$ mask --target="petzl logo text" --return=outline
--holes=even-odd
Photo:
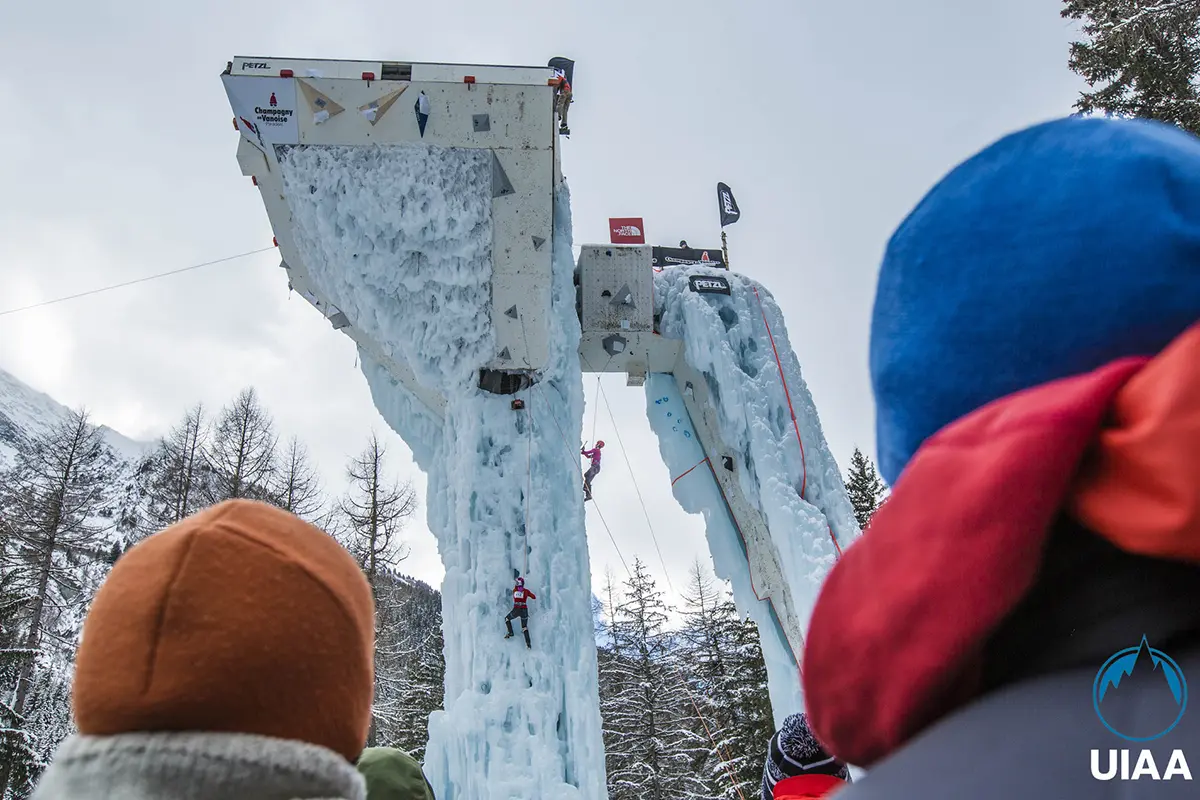
[[[1188,697],[1187,681],[1178,663],[1163,651],[1153,648],[1144,635],[1139,645],[1121,650],[1109,657],[1099,669],[1093,683],[1093,707],[1100,721],[1109,732],[1129,743],[1148,743],[1162,738],[1176,728],[1187,709]],[[1091,773],[1097,780],[1168,780],[1174,778],[1193,780],[1183,750],[1173,750],[1162,773],[1151,750],[1108,749],[1106,765],[1103,751],[1092,749],[1091,754]]]

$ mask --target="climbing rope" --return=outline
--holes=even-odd
[[[639,484],[630,462],[627,450],[624,446],[617,423],[606,394],[601,386],[600,392],[610,419],[624,459],[631,476],[633,484],[647,522],[653,544],[660,559],[660,563],[664,571],[664,576],[672,593],[675,593],[652,523],[644,500],[640,492]]]
[[[603,369],[596,373],[596,390],[594,402],[595,409],[594,412],[592,437],[590,441],[594,443],[596,440],[599,406],[599,396],[601,389],[601,379],[613,359],[615,354],[609,356]],[[587,358],[581,355],[584,363],[587,363]],[[587,368],[592,369],[589,363]]]
[[[625,559],[616,542],[612,532],[604,518],[596,501],[593,499],[593,504],[596,508],[597,512],[615,550],[626,570],[628,574],[632,574]],[[575,459],[578,463],[577,451],[571,445],[567,439],[564,432],[554,416],[553,410],[550,406],[549,401],[539,393],[538,395],[546,404],[548,409],[551,413],[549,415],[560,434],[560,437],[568,451]],[[578,477],[578,486],[582,490],[582,477]],[[533,418],[531,414],[531,422]]]
[[[528,574],[529,564],[531,518],[530,513],[530,505],[532,494],[532,462],[533,440],[532,434],[533,430],[533,411],[530,407],[528,411],[527,428],[527,489],[525,499],[525,521],[523,542],[524,554],[524,568],[523,575]]]
[[[700,466],[710,461],[708,457],[706,456],[690,468],[672,480],[670,485],[674,486],[677,482]]]
[[[10,315],[105,292],[138,284],[206,267],[239,259],[276,249],[272,247],[266,247],[226,257],[144,277],[75,294],[61,297],[21,307],[0,311],[0,316]]]
[[[685,677],[675,667],[671,665],[670,669],[675,678],[680,682],[687,694],[698,719],[703,726],[713,748],[721,762],[725,772],[740,800],[745,800],[745,796],[742,791],[733,774],[730,763],[723,750],[717,742],[707,721],[703,714]],[[594,497],[591,501],[628,576],[632,579],[633,573],[615,541],[612,531],[603,515],[599,504]],[[550,413],[551,418],[559,432],[561,440],[571,454],[575,452],[554,415]],[[619,444],[621,440],[616,424],[615,418],[613,418],[614,431],[617,435]],[[606,395],[602,395],[611,417],[611,407],[608,403]],[[647,513],[647,521],[650,526],[651,534],[654,538],[654,532]],[[549,401],[543,397],[543,401],[549,406]],[[625,453],[623,442],[620,449]],[[668,584],[670,584],[669,576],[667,576]],[[629,465],[632,474],[632,464]],[[629,463],[626,455],[627,465]],[[657,549],[657,539],[655,543]]]
[[[785,375],[783,371],[781,361],[773,335],[756,285],[753,289],[771,345],[778,371],[784,391],[800,451],[802,467],[802,485],[800,491],[800,497],[806,500],[807,473],[806,454]],[[827,523],[828,532],[835,549],[837,558],[841,558],[842,550],[832,529],[831,525]]]
[[[676,677],[684,687],[697,717],[701,723],[722,764],[724,770],[740,800],[745,800],[745,796],[742,791],[732,772],[729,762],[723,750],[717,742],[692,692],[685,679],[678,674],[677,668],[671,667],[676,673]]]

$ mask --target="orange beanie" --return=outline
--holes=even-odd
[[[80,733],[100,736],[135,732],[200,731],[254,734],[323,745],[353,762],[363,750],[370,724],[373,689],[374,608],[370,588],[352,557],[323,531],[282,510],[257,502],[235,499],[199,513],[146,539],[120,558],[98,592],[83,627],[73,690],[74,713]]]

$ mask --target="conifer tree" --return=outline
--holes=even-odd
[[[8,688],[14,686],[37,651],[21,648],[20,633],[16,621],[27,609],[32,599],[30,595],[16,585],[16,572],[8,571],[0,574],[0,687],[4,687],[0,699],[0,776],[6,776],[11,795],[19,797],[27,795],[41,765],[35,736],[29,731],[26,717],[16,712]],[[4,518],[0,515],[0,541],[9,541],[4,531]]]
[[[870,459],[863,455],[860,449],[856,447],[850,463],[846,484],[847,489],[860,529],[865,530],[872,516],[882,503],[887,488]]]
[[[270,500],[270,485],[277,470],[277,439],[272,418],[262,406],[254,389],[246,388],[220,412],[212,432],[206,458],[211,474],[207,499],[209,506],[228,499],[244,498],[262,500]]]
[[[380,635],[377,641],[377,688],[375,708],[379,722],[378,737],[380,744],[402,748],[421,759],[428,737],[429,715],[443,707],[445,671],[443,648],[440,594],[422,582],[397,576],[390,589],[390,596],[382,597],[380,603]]]
[[[58,741],[48,741],[69,728],[69,710],[65,702],[56,703],[53,696],[65,694],[63,674],[68,670],[83,611],[110,552],[104,536],[115,527],[110,522],[119,461],[83,411],[72,414],[19,448],[14,466],[0,478],[0,517],[3,521],[3,565],[9,582],[7,591],[22,598],[6,622],[20,652],[16,659],[11,702],[7,704],[9,731],[21,730],[27,747],[47,753]],[[22,767],[16,757],[0,770],[0,797],[4,796]]]
[[[399,537],[403,528],[416,513],[418,506],[417,495],[410,481],[403,483],[387,478],[385,463],[386,450],[376,434],[372,433],[366,448],[348,464],[347,473],[351,486],[339,503],[341,520],[333,532],[358,562],[371,587],[376,607],[376,674],[385,678],[376,680],[376,694],[368,745],[373,747],[380,741],[381,731],[397,711],[387,682],[402,673],[405,666],[403,661],[414,649],[405,632],[405,626],[385,623],[390,617],[402,613],[402,602],[392,590],[397,566],[408,555]]]
[[[1084,38],[1071,44],[1069,67],[1085,79],[1090,87],[1074,105],[1082,114],[1101,113],[1117,116],[1154,119],[1174,124],[1200,135],[1200,89],[1195,78],[1200,71],[1200,0],[1066,0],[1061,14],[1064,18],[1081,21]]]
[[[741,794],[754,794],[761,779],[762,763],[761,751],[773,732],[765,666],[754,623],[740,619],[728,590],[717,585],[698,560],[692,566],[688,588],[684,594],[684,623],[680,632],[681,654],[688,665],[687,676],[693,688],[690,699],[694,702],[695,730],[705,749],[705,758],[700,770],[704,777],[706,797],[735,799]]]
[[[143,488],[145,509],[144,534],[150,534],[184,519],[202,508],[209,493],[206,481],[209,471],[205,458],[208,436],[207,423],[202,405],[196,404],[157,444],[138,469],[138,479]]]
[[[307,449],[296,437],[292,437],[282,452],[274,482],[271,489],[271,500],[275,505],[304,519],[313,521],[320,515],[325,503],[317,475],[310,462]]]
[[[616,607],[610,626],[613,653],[607,669],[611,694],[602,709],[609,759],[609,788],[612,799],[639,798],[658,800],[691,796],[704,791],[704,780],[694,772],[694,766],[704,755],[691,724],[694,717],[688,713],[689,702],[666,625],[668,609],[641,559],[636,559],[622,599]]]

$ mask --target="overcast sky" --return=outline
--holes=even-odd
[[[950,167],[1005,132],[1070,112],[1081,83],[1065,66],[1073,32],[1050,0],[870,0],[856,3],[675,0],[540,3],[481,0],[417,3],[294,0],[289,3],[66,0],[54,3],[0,3],[0,311],[270,245],[272,233],[259,196],[235,164],[237,136],[218,74],[235,55],[535,64],[559,54],[577,59],[571,139],[564,144],[563,169],[572,190],[576,243],[605,241],[608,216],[643,216],[653,242],[719,246],[715,182],[731,183],[744,216],[729,232],[732,267],[764,282],[778,299],[833,451],[844,468],[855,445],[874,456],[874,419],[867,372],[868,327],[876,271],[887,237],[920,196]],[[0,317],[0,367],[68,405],[90,407],[97,420],[139,440],[158,437],[198,400],[216,409],[246,385],[256,386],[284,433],[306,440],[330,488],[341,490],[344,459],[360,449],[372,427],[386,434],[395,474],[425,485],[402,441],[380,420],[355,361],[354,347],[306,303],[289,293],[273,252],[31,312]],[[604,384],[678,590],[695,555],[707,555],[701,518],[678,510],[645,417],[644,394],[611,375]],[[596,494],[627,560],[638,554],[662,577],[625,460],[611,449]],[[421,515],[406,570],[437,585],[442,567]],[[620,562],[599,525],[589,530],[595,579]],[[600,438],[617,438],[603,407],[597,428]],[[584,376],[587,400],[595,398],[596,378]],[[594,408],[588,409],[583,431],[590,436]]]

